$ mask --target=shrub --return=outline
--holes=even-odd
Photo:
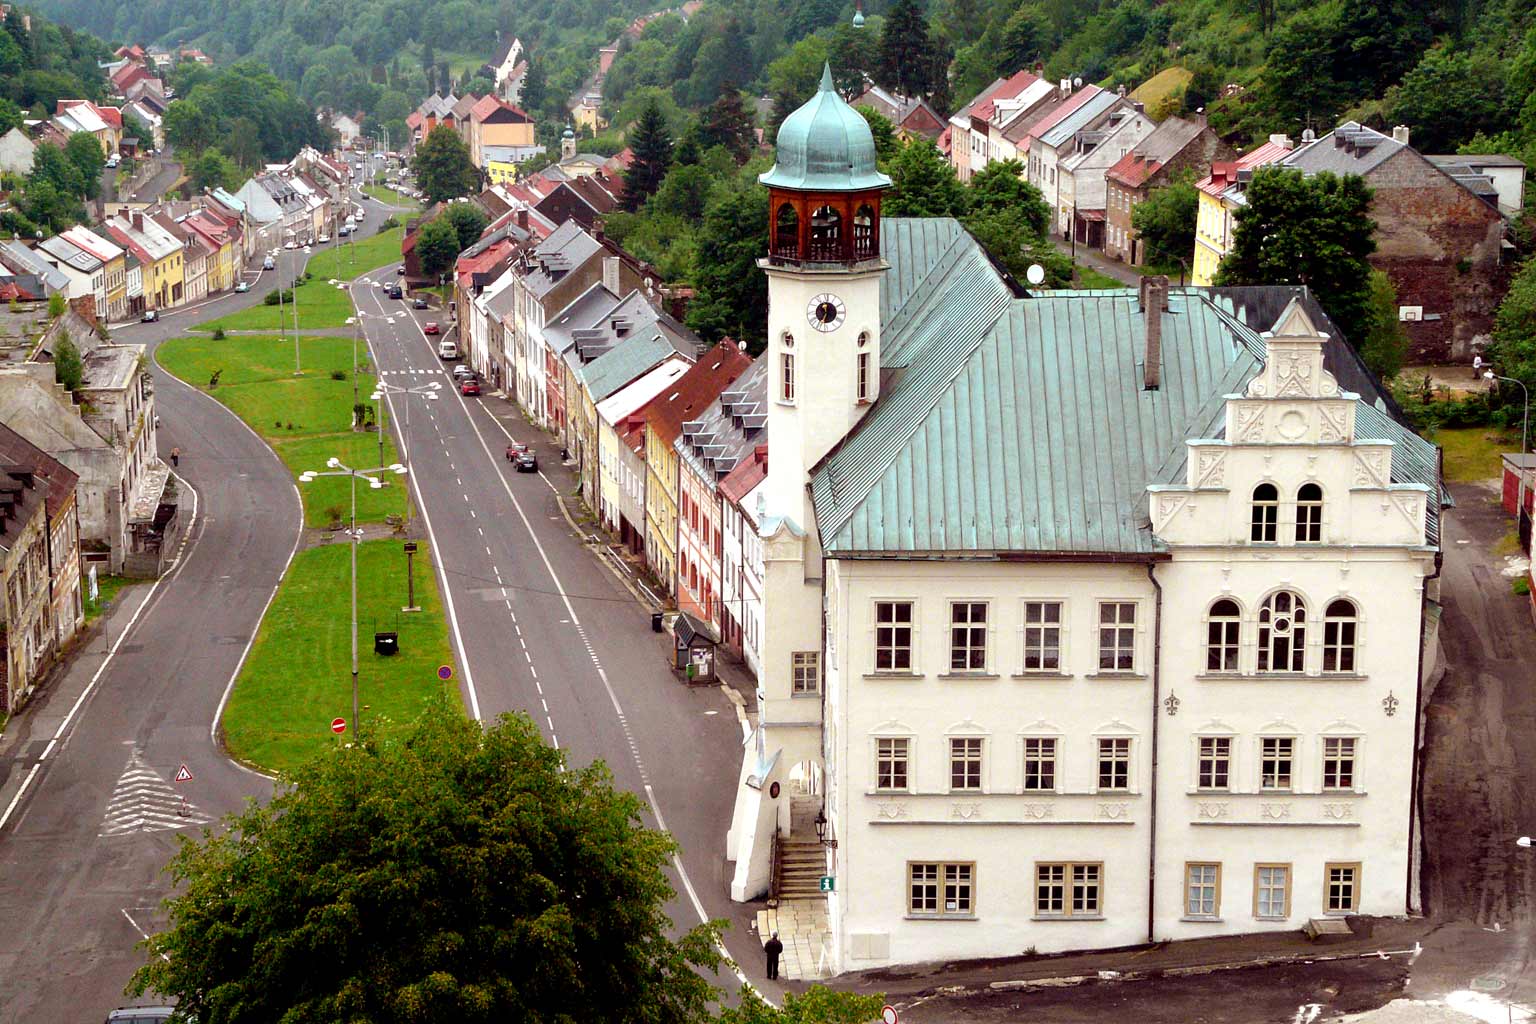
[[[337,381],[343,381],[347,378],[344,370],[335,369],[330,372],[330,379]]]
[[[214,370],[209,379],[209,387],[212,388],[217,387],[222,373],[222,368]]]
[[[212,333],[212,339],[217,341],[220,340],[225,340],[226,336],[226,331],[221,327],[217,327]]]

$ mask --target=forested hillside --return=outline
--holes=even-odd
[[[27,30],[20,12],[14,10],[0,28],[0,134],[19,122],[24,111],[52,114],[58,98],[102,98],[104,80],[96,61],[110,59],[111,51],[102,40],[66,25],[55,24],[37,15],[31,16],[31,30]]]

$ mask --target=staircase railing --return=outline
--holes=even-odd
[[[782,866],[780,854],[780,827],[775,824],[772,846],[770,852],[771,860],[769,897],[776,899],[779,894],[782,882],[781,875]]]

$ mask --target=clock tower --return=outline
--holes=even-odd
[[[880,202],[891,180],[877,170],[874,141],[866,120],[836,93],[829,68],[825,67],[817,94],[783,121],[777,135],[775,166],[759,178],[770,194],[768,253],[759,263],[769,277],[768,352],[770,367],[768,423],[770,456],[767,488],[774,512],[807,526],[803,491],[810,471],[855,425],[879,395],[881,279],[887,266],[880,253]]]

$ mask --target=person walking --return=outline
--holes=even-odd
[[[774,932],[769,940],[765,943],[764,948],[766,956],[766,967],[768,980],[777,980],[779,975],[779,960],[783,950],[783,945],[778,936],[777,932]]]
[[[179,447],[173,447],[171,454],[171,460],[174,467],[179,467],[179,462],[180,454]]]

